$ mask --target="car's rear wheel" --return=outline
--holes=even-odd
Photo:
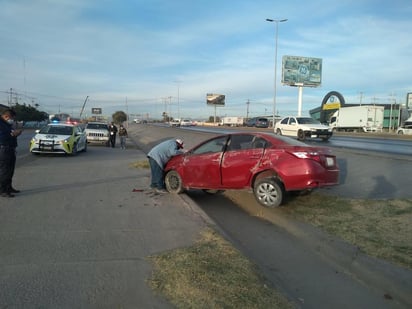
[[[184,192],[182,180],[178,172],[171,170],[165,175],[165,185],[168,192],[178,194]]]
[[[304,141],[305,139],[305,134],[303,130],[299,130],[297,136],[299,140]]]
[[[280,129],[278,128],[276,131],[277,136],[278,135],[282,135],[282,133]]]
[[[272,208],[280,206],[282,204],[284,196],[284,192],[283,187],[279,181],[273,178],[263,178],[256,181],[254,185],[254,194],[257,202],[266,207]]]

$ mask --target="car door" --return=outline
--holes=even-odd
[[[75,128],[76,135],[78,136],[78,149],[84,149],[86,144],[86,139],[85,134],[81,128],[77,126]]]
[[[190,153],[186,154],[183,160],[183,166],[182,173],[183,181],[186,186],[194,188],[205,188],[212,189],[221,187],[221,180],[220,165],[224,149],[226,148],[227,136],[222,136],[208,141],[194,149]]]
[[[285,135],[290,136],[296,136],[297,132],[297,121],[294,117],[290,117],[286,125],[285,123]]]
[[[225,188],[230,188],[234,189],[248,187],[252,178],[260,164],[263,155],[266,142],[265,140],[252,134],[237,134],[231,136],[227,149],[223,155],[221,167],[222,181],[222,186]]]

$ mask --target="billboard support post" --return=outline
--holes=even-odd
[[[298,115],[299,117],[302,116],[302,110],[303,94],[303,85],[299,85],[298,88]]]

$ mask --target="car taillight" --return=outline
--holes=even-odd
[[[321,161],[321,158],[319,153],[315,151],[311,152],[307,151],[295,151],[291,153],[298,158],[307,159],[312,159],[316,161]]]
[[[332,167],[336,165],[335,158],[334,156],[330,156],[322,154],[316,151],[295,151],[290,153],[299,158],[306,159],[311,159],[318,162],[322,165],[326,167]]]

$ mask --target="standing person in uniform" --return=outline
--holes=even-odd
[[[109,135],[110,133],[109,142],[109,146],[113,148],[115,147],[116,141],[116,137],[118,130],[119,129],[115,126],[114,122],[111,122],[110,126],[109,124]]]
[[[128,134],[126,128],[122,125],[120,125],[119,130],[120,143],[121,149],[126,149],[126,139],[128,136]]]
[[[184,152],[181,150],[184,147],[183,140],[179,139],[171,139],[163,142],[157,145],[151,149],[147,155],[149,162],[151,170],[151,182],[150,187],[157,193],[169,193],[165,190],[164,179],[164,167],[171,157]]]
[[[14,173],[16,161],[16,156],[17,138],[22,132],[22,130],[14,129],[13,126],[14,122],[15,114],[14,110],[10,109],[6,109],[0,112],[0,196],[3,197],[10,198],[14,197],[14,193],[19,193],[20,191],[12,187],[12,180]]]

